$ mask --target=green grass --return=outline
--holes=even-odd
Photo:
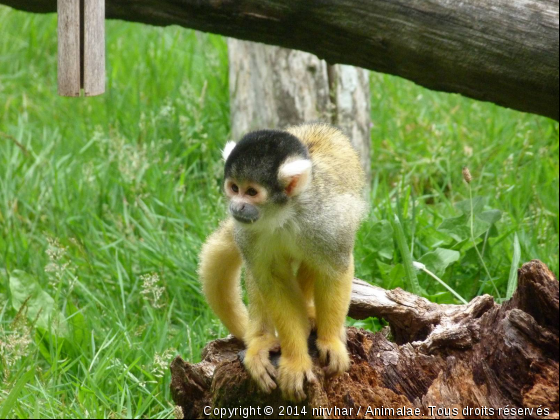
[[[56,95],[56,17],[24,14],[0,6],[0,398],[0,416],[18,417],[172,417],[167,362],[175,353],[196,362],[205,343],[227,333],[204,303],[195,271],[200,244],[225,213],[220,193],[221,164],[219,151],[230,135],[226,45],[224,39],[174,27],[164,29],[113,21],[107,22],[108,93],[98,98],[61,98]],[[370,215],[360,231],[356,250],[357,276],[384,287],[409,289],[410,266],[398,250],[409,248],[413,260],[422,262],[466,300],[483,293],[496,294],[470,239],[470,205],[460,203],[470,195],[461,175],[462,166],[469,165],[473,178],[474,201],[475,241],[501,296],[506,296],[514,252],[514,237],[518,235],[522,262],[538,257],[558,273],[558,123],[452,95],[431,92],[394,77],[372,74],[373,174]],[[434,279],[418,271],[421,292],[437,302],[456,303],[455,297]],[[397,247],[392,226],[398,215],[405,234]],[[378,319],[354,324],[378,329]]]

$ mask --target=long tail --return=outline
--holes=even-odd
[[[203,285],[203,291],[210,306],[230,332],[239,339],[243,339],[247,328],[248,320],[247,309],[243,302],[240,281],[242,258],[233,236],[233,221],[227,220],[207,240],[203,246],[200,256],[199,275]]]

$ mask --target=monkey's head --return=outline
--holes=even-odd
[[[227,143],[223,153],[225,164],[224,179],[225,177],[224,189],[229,201],[229,210],[232,216],[238,221],[246,224],[261,223],[267,220],[278,220],[290,207],[290,203],[306,190],[311,180],[312,165],[307,148],[298,138],[286,132],[270,130],[264,130],[249,133],[236,144],[232,142]]]

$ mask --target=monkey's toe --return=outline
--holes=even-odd
[[[324,371],[327,376],[333,376],[341,374],[347,371],[350,367],[350,359],[346,348],[340,339],[329,341],[318,339],[317,342],[317,347],[319,351],[319,357],[320,361],[324,366]]]
[[[275,382],[276,374],[276,370],[268,358],[268,351],[260,351],[257,355],[248,357],[246,356],[243,363],[250,375],[264,393],[271,393],[277,386]]]

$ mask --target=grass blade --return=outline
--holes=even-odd
[[[514,237],[514,251],[510,271],[508,282],[507,293],[506,298],[507,300],[511,299],[514,293],[517,288],[518,275],[517,271],[518,269],[521,256],[521,252],[519,240],[517,232]]]
[[[441,279],[435,274],[429,270],[428,270],[424,264],[420,263],[413,263],[415,267],[416,268],[423,271],[431,277],[433,278],[444,287],[451,293],[460,301],[464,304],[468,304],[468,302],[458,293],[451,287]]]
[[[32,368],[20,377],[4,402],[0,407],[0,418],[6,419],[12,410],[16,403],[18,399],[19,395],[25,386],[33,377],[35,372],[34,368]]]
[[[408,246],[402,225],[396,213],[391,223],[393,227],[399,250],[401,254],[407,279],[413,293],[422,297],[422,293],[413,263],[412,257]]]

